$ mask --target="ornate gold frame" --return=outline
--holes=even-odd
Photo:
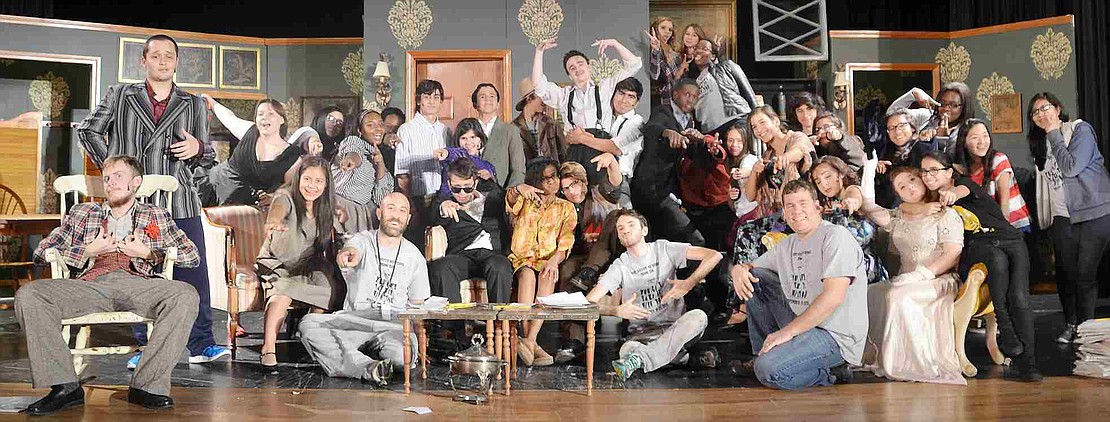
[[[174,77],[174,82],[178,85],[182,87],[207,88],[216,88],[218,76],[216,72],[217,49],[216,45],[208,44],[200,44],[179,42],[178,45],[181,48],[189,47],[190,48],[204,48],[212,51],[212,60],[210,64],[212,79],[211,83],[206,84],[198,83],[177,82],[178,73],[176,71]],[[179,55],[179,67],[180,65],[180,53]]]
[[[138,38],[120,37],[118,55],[118,73],[117,81],[121,83],[137,83],[144,82],[144,79],[137,79],[125,78],[123,73],[125,60],[124,53],[124,47],[126,43],[132,43],[145,44],[146,40]]]
[[[247,47],[222,46],[219,47],[219,89],[246,89],[259,90],[261,83],[261,48]],[[224,74],[224,52],[229,50],[234,51],[247,51],[255,53],[256,82],[254,86],[242,86],[225,84],[223,80]]]
[[[726,34],[721,34],[714,31],[718,28],[704,28],[710,32],[709,36],[718,35],[722,35],[725,39],[728,49],[725,56],[735,61],[738,57],[738,49],[739,41],[737,31],[738,24],[736,20],[737,14],[737,0],[649,0],[649,16],[656,16],[650,11],[657,8],[680,9],[704,9],[723,6],[727,7],[729,10],[726,17],[728,21],[727,28],[725,28]],[[682,28],[675,27],[675,36],[681,37]],[[650,25],[650,21],[644,25],[647,30],[646,25]]]

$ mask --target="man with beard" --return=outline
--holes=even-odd
[[[408,305],[422,303],[429,295],[428,271],[424,258],[416,246],[402,237],[411,216],[409,201],[403,193],[392,193],[385,197],[377,211],[381,229],[361,232],[350,239],[337,255],[337,261],[347,283],[347,294],[342,310],[332,314],[309,314],[302,319],[299,328],[303,344],[330,377],[358,378],[366,382],[385,386],[395,368],[400,369],[403,364],[403,336],[402,325],[394,316]],[[414,355],[416,342],[414,337],[412,341]]]
[[[103,176],[107,200],[105,204],[81,203],[72,208],[60,226],[39,243],[34,255],[37,261],[45,261],[45,251],[53,248],[73,271],[71,279],[38,280],[19,289],[15,296],[17,319],[25,332],[34,388],[52,387],[50,394],[23,410],[30,415],[43,415],[84,404],[84,392],[78,383],[70,350],[59,334],[62,320],[97,312],[127,311],[155,320],[154,329],[133,377],[127,401],[150,408],[167,408],[173,406],[173,399],[169,397],[171,372],[180,358],[198,309],[199,298],[195,289],[183,282],[162,279],[154,269],[161,266],[168,248],[177,248],[177,266],[196,267],[200,261],[196,247],[176,225],[166,209],[137,202],[134,195],[142,181],[142,169],[137,160],[128,156],[110,156],[103,161]]]
[[[717,267],[722,258],[721,253],[706,248],[663,240],[647,243],[648,229],[646,219],[635,211],[621,210],[617,222],[617,236],[627,251],[614,261],[586,298],[595,304],[606,295],[620,289],[622,293],[621,305],[601,305],[598,311],[603,315],[617,316],[630,321],[629,332],[634,333],[661,329],[661,335],[646,344],[631,339],[621,347],[618,360],[611,363],[621,381],[626,380],[638,369],[650,372],[686,357],[689,347],[700,338],[708,324],[707,314],[698,308],[687,312],[683,297]],[[676,270],[686,267],[688,260],[700,261],[698,267],[686,279],[677,279]],[[713,362],[702,362],[708,366],[716,366],[715,357]]]

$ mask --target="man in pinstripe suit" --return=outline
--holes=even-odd
[[[189,363],[206,363],[231,354],[228,348],[216,345],[212,334],[209,284],[201,218],[200,201],[192,175],[195,168],[215,155],[208,141],[207,109],[202,99],[186,92],[172,83],[177,64],[178,45],[171,37],[159,34],[146,40],[141,61],[147,74],[145,83],[112,86],[101,102],[78,128],[78,136],[86,153],[96,165],[102,167],[105,158],[111,155],[125,155],[135,157],[150,174],[172,175],[178,179],[181,188],[175,193],[171,212],[176,224],[197,247],[201,262],[197,268],[175,267],[176,278],[195,286],[200,298],[198,315],[192,329],[187,346],[190,354]],[[137,354],[128,362],[128,368],[135,368],[141,355]],[[145,332],[137,332],[141,341],[145,339]]]

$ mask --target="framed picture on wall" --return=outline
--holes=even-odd
[[[253,48],[220,46],[220,89],[251,89],[256,90],[260,89],[260,48]]]
[[[175,82],[183,87],[216,88],[216,45],[211,45],[184,43],[179,43],[179,49],[178,64],[175,75]]]
[[[736,0],[650,0],[649,5],[650,22],[660,17],[670,17],[674,23],[675,46],[680,44],[684,30],[688,24],[697,23],[702,26],[706,33],[711,39],[716,36],[723,38],[724,49],[723,56],[735,61],[738,57],[737,48],[738,43],[736,18],[737,14]]]
[[[119,72],[117,80],[122,83],[138,83],[145,81],[145,70],[141,63],[142,54],[146,39],[130,38],[121,37],[119,49]]]
[[[991,131],[994,133],[1021,133],[1023,129],[1023,118],[1020,93],[1015,93],[1011,94],[1001,94],[991,96],[991,111],[990,115],[991,125]]]

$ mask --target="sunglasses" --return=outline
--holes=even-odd
[[[452,193],[464,193],[468,194],[473,192],[475,189],[475,187],[459,187],[451,186],[450,189]]]

